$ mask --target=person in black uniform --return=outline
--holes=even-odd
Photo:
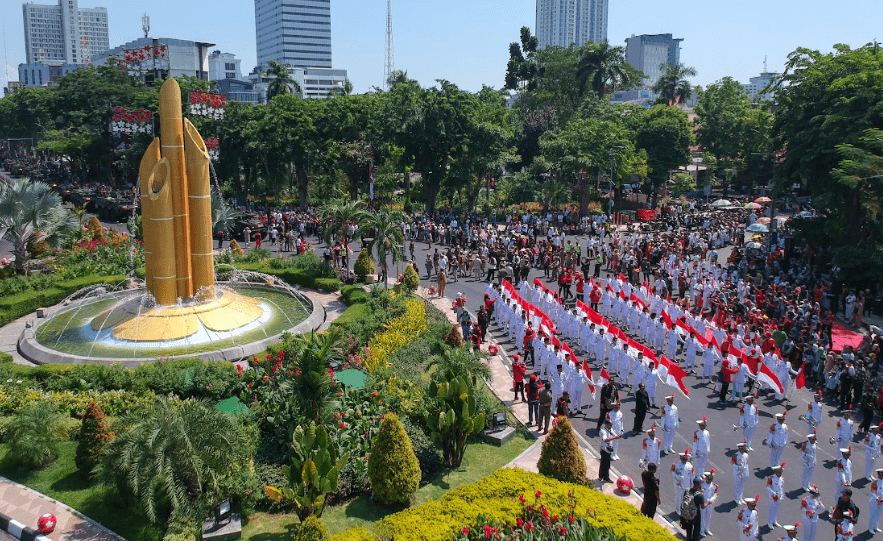
[[[641,508],[641,513],[652,519],[660,502],[659,479],[655,476],[657,469],[657,464],[650,463],[642,474],[643,492],[643,502]]]
[[[645,388],[644,383],[640,383],[635,394],[636,405],[635,410],[635,417],[632,431],[637,434],[642,433],[643,431],[643,424],[648,410],[651,404],[649,395]]]

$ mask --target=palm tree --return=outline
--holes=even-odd
[[[105,447],[104,458],[95,471],[106,483],[115,484],[124,496],[131,495],[139,501],[150,520],[155,522],[164,515],[164,506],[169,505],[172,510],[187,510],[193,500],[206,491],[218,491],[219,480],[229,473],[231,466],[240,460],[241,441],[240,432],[234,419],[205,402],[194,400],[180,400],[162,397],[157,399],[149,409],[141,414],[128,414],[122,421],[123,429],[118,431],[116,439]]]
[[[402,218],[398,211],[390,214],[380,213],[370,213],[365,216],[364,230],[373,236],[367,247],[372,251],[376,247],[380,265],[385,267],[387,263],[387,254],[391,252],[393,264],[402,260],[402,252],[401,247],[404,243],[404,234],[400,225]],[[388,288],[388,283],[384,280],[384,285]]]
[[[325,225],[321,236],[329,249],[334,240],[339,240],[343,243],[344,251],[343,257],[349,269],[348,244],[352,240],[349,236],[349,224],[354,223],[359,229],[362,225],[366,215],[366,206],[364,202],[359,200],[353,200],[342,203],[329,205],[320,213]]]
[[[333,380],[328,371],[330,363],[335,360],[335,346],[340,342],[340,328],[332,327],[327,332],[318,334],[312,333],[295,337],[286,346],[295,360],[294,365],[296,377],[283,383],[280,387],[285,396],[290,396],[292,403],[300,413],[301,421],[305,423],[310,421],[321,422],[338,407]]]
[[[299,84],[291,77],[289,64],[282,64],[274,60],[271,60],[266,71],[261,74],[265,76],[273,78],[269,84],[267,92],[267,101],[271,100],[275,96],[283,94],[290,94],[301,95],[302,90]]]
[[[602,100],[607,93],[609,85],[613,91],[618,87],[634,85],[640,79],[639,74],[626,62],[625,48],[620,46],[610,46],[609,42],[604,41],[599,44],[591,43],[584,47],[577,66],[577,78],[580,96],[584,95],[587,85],[591,86],[593,92]]]
[[[663,72],[653,87],[653,91],[658,94],[657,103],[664,104],[674,104],[688,100],[692,95],[692,87],[686,79],[697,75],[696,68],[684,66],[681,62],[677,64],[665,64],[659,65]]]
[[[52,190],[50,186],[42,182],[32,182],[26,179],[12,181],[11,185],[0,185],[0,238],[8,240],[12,244],[17,272],[21,274],[26,272],[28,257],[28,244],[43,241],[58,245],[63,234],[75,228],[76,223],[71,214],[62,204],[61,196]]]

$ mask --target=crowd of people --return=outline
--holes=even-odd
[[[513,365],[516,397],[525,389],[531,423],[545,434],[552,414],[581,415],[586,407],[583,390],[600,382],[590,375],[603,370],[597,433],[601,452],[600,478],[606,481],[624,430],[619,390],[636,396],[634,431],[642,431],[645,414],[659,402],[661,440],[655,423],[642,441],[646,513],[652,517],[659,499],[657,473],[662,455],[674,453],[671,441],[679,422],[674,393],[657,402],[656,385],[662,380],[660,359],[668,359],[713,387],[722,406],[735,403],[734,430],[741,430],[743,438],[733,459],[734,501],[746,507],[740,513],[740,530],[744,540],[757,538],[759,521],[756,498],[744,498],[749,453],[754,451],[754,432],[760,424],[756,402],[758,391],[783,408],[762,444],[769,447],[771,474],[767,480],[769,527],[778,526],[778,509],[785,496],[782,479],[787,467],[781,461],[788,435],[784,411],[796,386],[814,391],[814,399],[800,419],[806,423],[806,434],[801,445],[803,538],[812,541],[819,516],[826,510],[814,480],[818,438],[830,438],[839,449],[828,519],[834,521],[840,539],[848,540],[860,512],[852,498],[852,445],[859,444],[865,452],[864,476],[871,484],[868,531],[877,532],[883,504],[883,469],[875,467],[882,439],[876,422],[883,406],[883,382],[878,365],[883,336],[866,328],[860,344],[836,347],[832,328],[862,322],[853,317],[867,308],[857,294],[841,286],[826,248],[764,238],[758,244],[747,244],[745,229],[757,216],[747,211],[693,212],[670,215],[662,230],[629,232],[612,226],[605,216],[582,222],[569,230],[589,235],[583,246],[556,225],[533,217],[509,220],[505,228],[472,226],[426,259],[427,275],[465,275],[488,282],[483,308],[520,351]],[[671,468],[678,500],[675,506],[691,540],[710,533],[711,505],[717,498],[716,471],[704,471],[711,449],[711,436],[701,418],[692,445]],[[826,425],[820,412],[825,398],[844,415],[834,426]],[[528,273],[540,270],[551,287],[530,284]],[[617,329],[648,349],[636,349],[610,329]],[[566,350],[566,341],[586,362]],[[538,309],[533,313],[516,296]]]

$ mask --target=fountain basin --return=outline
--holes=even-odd
[[[279,342],[283,333],[300,334],[318,329],[325,320],[324,307],[288,285],[267,282],[263,284],[243,283],[221,283],[214,301],[187,306],[152,307],[144,288],[91,295],[52,307],[48,318],[23,332],[18,343],[19,352],[27,359],[38,364],[57,363],[99,363],[132,366],[161,359],[198,358],[205,360],[237,360],[263,352],[267,346]]]

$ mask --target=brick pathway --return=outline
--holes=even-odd
[[[57,521],[57,525],[53,533],[45,536],[54,541],[125,541],[123,538],[67,506],[6,478],[0,477],[0,513],[12,518],[28,527],[36,529],[38,518],[42,515],[48,513],[55,514]]]
[[[491,375],[488,385],[490,389],[509,409],[522,425],[527,426],[528,420],[528,411],[526,402],[513,400],[513,384],[511,368],[511,360],[506,352],[505,344],[497,341],[490,329],[486,336],[487,340],[482,346],[482,350],[486,351],[489,344],[497,344],[499,353],[488,358],[487,362]],[[536,472],[541,450],[542,442],[546,437],[531,429],[530,434],[537,439],[535,443],[512,461],[505,467],[516,467],[529,471]],[[595,449],[578,433],[574,432],[579,442],[586,461],[589,478],[596,477],[600,467],[599,452]],[[430,295],[427,289],[419,288],[417,293],[441,311],[452,324],[456,323],[455,315],[449,299]],[[639,491],[633,491],[627,495],[618,491],[613,483],[601,484],[596,483],[595,488],[606,494],[627,501],[639,509],[643,501]],[[683,533],[682,531],[657,514],[654,520],[673,534]],[[611,476],[618,478],[619,474],[615,468],[611,468]],[[640,486],[640,479],[636,479],[636,486]]]

